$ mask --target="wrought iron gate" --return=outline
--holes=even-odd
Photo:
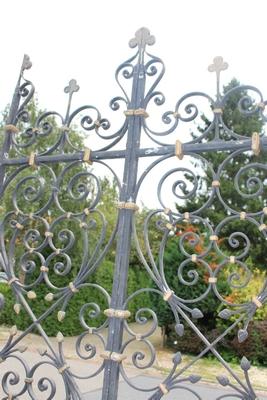
[[[244,379],[238,377],[215,347],[229,333],[238,327],[238,338],[241,343],[247,338],[249,324],[257,310],[265,304],[267,297],[266,281],[252,300],[239,304],[232,304],[220,291],[217,282],[228,267],[228,286],[240,289],[249,283],[253,275],[246,262],[251,247],[248,235],[242,231],[243,222],[257,228],[259,236],[266,238],[264,184],[259,174],[247,175],[249,169],[266,171],[266,165],[258,160],[242,166],[233,180],[233,189],[245,200],[242,209],[236,210],[224,196],[221,187],[227,165],[243,154],[252,152],[256,158],[267,146],[266,138],[254,132],[250,139],[226,126],[224,119],[224,108],[231,95],[251,91],[259,97],[257,103],[246,94],[241,96],[237,108],[246,119],[258,114],[264,118],[265,102],[259,90],[249,86],[239,86],[222,96],[220,89],[220,73],[228,67],[221,57],[216,57],[208,70],[217,74],[217,91],[215,100],[205,93],[195,92],[185,95],[177,102],[174,110],[163,113],[162,121],[168,128],[164,132],[150,128],[148,110],[152,102],[160,107],[166,100],[157,87],[164,73],[164,65],[160,58],[147,53],[146,48],[154,44],[155,39],[146,28],[141,28],[130,42],[130,48],[137,48],[137,52],[117,68],[116,80],[124,94],[110,101],[111,110],[121,111],[120,103],[124,104],[123,122],[119,130],[104,134],[111,126],[94,106],[83,106],[71,112],[72,96],[79,88],[75,80],[71,80],[65,90],[69,97],[65,118],[56,112],[45,112],[32,122],[26,107],[34,94],[34,85],[24,77],[24,72],[32,66],[29,58],[25,55],[6,125],[1,155],[0,176],[2,198],[8,196],[9,202],[3,203],[0,237],[2,276],[12,290],[15,299],[14,312],[19,314],[23,308],[33,321],[24,333],[18,334],[15,325],[11,330],[6,343],[0,350],[1,371],[10,358],[20,363],[23,371],[19,376],[14,369],[2,374],[2,399],[39,398],[44,394],[47,399],[58,398],[56,385],[52,378],[44,377],[36,380],[36,371],[44,365],[60,376],[65,388],[64,399],[83,399],[78,383],[86,378],[90,391],[90,378],[104,372],[102,399],[116,400],[120,377],[136,389],[146,391],[148,399],[181,398],[179,392],[182,388],[191,393],[192,398],[201,399],[193,385],[202,377],[186,373],[190,366],[210,351],[226,369],[226,376],[218,376],[219,383],[230,388],[234,394],[220,396],[226,398],[257,399],[249,378],[250,363],[244,356],[241,361]],[[172,309],[178,341],[187,324],[203,342],[205,348],[193,361],[182,367],[180,352],[173,357],[173,368],[157,388],[136,388],[127,375],[125,355],[129,343],[135,342],[137,351],[132,357],[133,366],[143,370],[141,344],[147,345],[152,359],[145,366],[150,367],[155,361],[155,351],[148,338],[157,328],[156,310],[147,310],[146,305],[136,313],[136,322],[140,324],[149,323],[147,332],[135,333],[127,323],[130,313],[127,308],[130,301],[144,291],[153,292]],[[95,347],[89,344],[91,336],[97,336],[103,348],[100,355],[102,360],[96,372],[86,377],[74,373],[67,363],[64,352],[63,335],[57,334],[58,348],[54,348],[42,325],[43,320],[56,311],[58,320],[63,324],[70,300],[85,288],[101,291],[107,302],[107,307],[102,311],[97,304],[87,303],[81,307],[80,321],[84,331],[76,341],[77,355],[90,361],[97,355]],[[184,261],[177,267],[180,282],[193,288],[199,281],[201,267],[205,274],[206,288],[199,298],[183,299],[180,293],[174,293],[164,274],[164,253],[167,241],[179,233],[179,250],[184,256]],[[163,166],[157,189],[160,208],[149,212],[144,222],[142,237],[136,232],[135,217],[138,208],[136,202],[139,191],[149,173],[169,160],[173,160],[177,166],[168,170]],[[89,165],[103,166],[111,172],[119,188],[117,224],[106,240],[107,227],[104,213],[98,209],[101,203],[100,182]],[[223,305],[218,318],[229,320],[229,325],[215,340],[209,341],[199,328],[197,320],[204,316],[197,303],[212,293]],[[133,245],[137,250],[140,260],[155,286],[150,288],[141,288],[128,296],[127,285],[130,249]],[[116,255],[112,294],[108,293],[96,283],[90,280],[115,241]],[[40,360],[29,366],[22,353],[27,350],[20,346],[21,340],[34,329],[38,329],[47,347],[40,351]],[[197,106],[189,101],[198,97],[208,102],[213,116],[209,124],[196,136],[189,136],[186,123],[195,121],[199,114]],[[100,149],[80,148],[72,142],[73,124],[80,115],[80,128],[94,132],[99,139],[107,141]],[[209,178],[201,193],[206,193],[206,201],[198,208],[184,210],[187,199],[196,199],[202,166]],[[74,279],[66,281],[72,268],[71,252],[76,241],[82,243],[80,264]],[[171,191],[179,205],[172,207],[163,200],[166,180],[176,174],[182,174],[183,178],[176,179]],[[217,224],[201,215],[216,202],[224,209],[224,218]],[[158,254],[152,253],[149,226],[155,220],[161,236]],[[240,221],[240,231],[233,231],[228,238],[227,249],[221,242],[225,225]],[[124,159],[122,182],[107,162],[112,159]],[[35,316],[30,305],[33,301],[47,301],[47,311]],[[106,322],[96,327],[87,324],[85,314],[89,309],[91,320],[104,313]],[[209,154],[217,151],[223,159],[217,167],[207,162]],[[262,199],[262,209],[250,211],[247,201],[256,198]],[[36,298],[36,288],[43,282],[48,287],[44,299]],[[153,161],[138,175],[138,162],[145,157]],[[153,143],[153,147],[140,147],[141,131]],[[69,210],[68,202],[62,200],[62,192],[66,193],[78,208]],[[183,227],[188,224],[202,226],[198,232],[183,231]],[[64,286],[54,284],[51,274],[61,276]],[[211,255],[221,259],[215,269],[211,265]],[[87,340],[85,347],[86,357],[81,354],[82,340]],[[130,95],[121,80],[131,83]],[[204,249],[197,251],[196,246],[204,239]],[[182,124],[185,133],[183,137],[176,132]],[[195,168],[186,158],[200,162]],[[127,332],[131,339],[124,340],[123,332]],[[126,142],[125,150],[116,145]],[[101,333],[108,329],[107,340]],[[167,139],[173,135],[175,139],[171,144]],[[92,239],[94,229],[99,240]],[[184,381],[193,384],[184,388]],[[59,119],[59,125],[54,124],[55,117]],[[150,315],[146,321],[143,314]],[[2,308],[5,299],[1,296]],[[34,150],[37,143],[39,151]]]

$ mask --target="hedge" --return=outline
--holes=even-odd
[[[41,324],[48,336],[55,336],[59,330],[65,335],[70,336],[77,335],[85,330],[81,325],[79,319],[79,313],[82,306],[87,303],[97,303],[101,310],[101,314],[96,318],[90,318],[88,308],[86,314],[86,323],[90,326],[99,326],[106,318],[103,313],[104,309],[108,308],[108,304],[105,297],[96,289],[91,287],[82,289],[72,297],[66,310],[66,314],[63,322],[58,322],[57,317],[58,308],[50,315],[43,320]],[[4,324],[8,326],[17,325],[18,329],[24,330],[33,322],[26,312],[23,308],[18,316],[13,309],[15,301],[11,290],[6,284],[0,283],[0,293],[3,293],[5,297],[5,303],[4,307],[0,312],[0,324]],[[110,261],[105,261],[98,269],[93,278],[92,283],[98,283],[106,289],[111,295],[113,275],[113,263]],[[139,289],[141,284],[143,287],[149,285],[149,280],[145,272],[136,265],[131,265],[129,270],[128,289],[129,294]],[[33,312],[37,317],[46,311],[48,307],[51,303],[47,303],[44,299],[49,290],[45,284],[40,284],[36,289],[37,298],[33,300],[28,300]],[[150,307],[151,304],[148,292],[136,297],[130,302],[128,307],[132,314],[130,321],[134,321],[136,311],[143,306]],[[38,333],[35,327],[33,332]],[[62,282],[64,277],[60,277]]]

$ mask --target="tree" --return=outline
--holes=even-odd
[[[205,271],[200,264],[193,265],[189,263],[183,269],[182,278],[190,284],[186,285],[178,275],[179,268],[186,258],[182,253],[180,247],[180,236],[186,234],[186,246],[192,250],[188,253],[202,254],[205,244],[206,228],[194,220],[189,223],[182,223],[176,226],[176,235],[168,241],[165,251],[165,266],[164,270],[166,279],[172,290],[180,297],[187,300],[197,298],[206,291],[207,285],[205,278]],[[248,167],[251,162],[263,162],[263,156],[256,157],[247,152],[235,157],[225,165],[223,174],[220,178],[220,192],[230,207],[238,213],[242,212],[256,212],[266,206],[267,190],[264,184],[260,195],[255,195],[259,188],[259,181],[264,182],[265,171],[259,168],[245,169],[238,180],[239,187],[237,191],[234,185],[234,179],[244,166]],[[252,251],[250,253],[249,268],[263,267],[266,262],[266,243],[263,237],[255,226],[240,220],[236,220],[226,224],[220,233],[220,246],[226,254],[241,254],[246,244],[242,237],[238,236],[238,241],[234,238],[230,244],[229,237],[234,232],[242,232],[250,238]],[[237,134],[251,138],[253,132],[263,133],[263,121],[257,113],[245,117],[238,108],[238,102],[248,103],[247,90],[234,90],[239,88],[239,82],[234,78],[224,89],[224,95],[232,90],[232,94],[228,98],[223,111],[223,120],[225,125]],[[206,161],[198,161],[193,168],[201,178],[198,182],[200,189],[197,195],[193,196],[186,200],[183,206],[179,205],[179,212],[192,212],[201,208],[209,199],[213,178],[209,168],[210,163],[216,173],[221,164],[230,153],[226,154],[219,149],[215,152],[208,152],[201,154]],[[198,321],[198,325],[205,330],[211,330],[216,328],[217,324],[218,309],[220,302],[212,291],[208,296],[195,304],[204,313],[204,318]],[[201,212],[201,217],[208,220],[213,229],[230,214],[220,202],[216,196],[210,205]],[[163,327],[169,339],[173,341],[174,333],[173,314],[166,304],[158,303],[159,324]],[[220,293],[230,302],[234,291],[230,286],[226,275],[217,281],[217,287]],[[216,269],[222,259],[215,251],[209,253],[205,258],[212,270]],[[197,127],[201,133],[207,130],[211,122],[203,114],[204,127]],[[226,141],[230,140],[230,133],[221,129],[220,135],[222,140]],[[211,141],[214,137],[214,132],[210,131],[208,135],[203,141]],[[199,274],[195,284],[191,284],[194,280],[194,273]],[[192,176],[188,174],[184,178],[192,182]],[[156,305],[157,299],[152,294],[152,300]],[[242,192],[247,195],[245,201]],[[195,240],[198,235],[199,241]],[[243,271],[239,270],[242,276]]]
[[[32,310],[38,316],[42,315],[50,305],[44,299],[49,292],[56,294],[76,278],[85,260],[85,246],[89,248],[87,256],[96,259],[101,251],[106,245],[116,225],[116,214],[114,204],[117,198],[116,182],[110,183],[106,178],[98,179],[89,165],[81,162],[66,163],[59,162],[55,164],[31,166],[11,166],[6,169],[6,177],[5,190],[2,200],[1,218],[5,236],[5,243],[9,263],[13,263],[14,274],[25,287],[28,294],[34,290],[38,300],[29,299]],[[36,102],[31,102],[19,125],[21,133],[14,138],[17,145],[10,149],[9,158],[23,156],[28,158],[33,151],[40,154],[46,151],[61,140],[62,131],[54,117],[39,110]],[[82,330],[79,321],[79,310],[87,301],[104,302],[100,294],[92,287],[86,287],[71,298],[66,317],[68,321],[64,326],[60,325],[54,312],[42,322],[48,334],[54,334],[60,329],[68,334],[75,334]],[[1,323],[16,324],[22,329],[30,325],[30,318],[20,306],[19,301],[7,287],[1,285],[0,291],[6,293],[7,301],[0,319]],[[70,130],[68,134],[74,147],[80,149],[84,149],[84,136],[81,132]],[[48,280],[58,289],[50,288],[40,275],[40,269],[45,261],[49,271]],[[47,229],[45,221],[54,229],[51,241],[55,249],[49,245],[43,245]],[[38,133],[32,128],[41,116],[47,115],[42,122]],[[73,149],[67,142],[64,148],[64,154],[73,153]],[[95,266],[84,282],[94,282],[92,275],[96,268]],[[113,269],[111,261],[105,260],[105,268]],[[99,211],[95,210],[94,204],[100,196]],[[24,228],[14,234],[15,225]],[[99,253],[95,250],[100,236]],[[15,315],[12,309],[15,302],[15,310],[20,315]],[[90,234],[84,234],[87,228]],[[107,222],[103,222],[105,215]],[[54,254],[57,248],[59,253]],[[77,213],[81,213],[78,219]],[[60,249],[66,249],[61,253]]]
[[[264,163],[264,155],[255,156],[249,152],[243,152],[229,161],[225,166],[220,182],[220,192],[227,205],[238,213],[242,211],[247,212],[254,212],[261,211],[267,204],[266,200],[267,196],[267,188],[264,182],[266,175],[264,169],[256,166],[248,168],[250,163]],[[234,90],[232,95],[229,96],[223,111],[223,120],[225,125],[239,135],[251,138],[254,131],[263,134],[264,121],[258,113],[246,116],[241,113],[238,106],[241,101],[245,107],[248,100],[248,94],[246,90]],[[253,264],[258,267],[263,268],[266,262],[265,247],[266,243],[263,236],[259,234],[258,229],[250,224],[245,224],[240,221],[236,221],[227,225],[222,232],[226,242],[222,244],[226,251],[233,251],[228,242],[229,235],[233,232],[242,231],[249,237],[253,251],[251,254]],[[200,167],[204,172],[202,179],[202,189],[197,197],[191,198],[187,200],[184,207],[184,211],[198,209],[207,201],[212,180],[211,174],[206,164],[200,162]],[[211,205],[200,214],[205,218],[207,218],[214,227],[218,225],[228,214],[226,210],[216,196]],[[218,148],[218,151],[214,152],[203,153],[203,157],[213,166],[214,171],[218,171],[218,169],[226,157],[225,152],[220,152]],[[224,95],[233,89],[239,89],[240,83],[234,78],[223,90]],[[202,119],[205,125],[204,128],[197,128],[202,132],[208,128],[210,122],[203,114]],[[222,135],[222,140],[229,140],[229,133],[224,131]],[[207,140],[212,140],[213,131],[207,136]],[[262,183],[262,192],[260,190],[260,180]],[[244,244],[240,242],[240,251]],[[240,175],[239,179],[236,179],[239,173]],[[236,185],[240,186],[238,191]],[[245,168],[241,174],[243,166]]]
[[[118,200],[118,186],[116,181],[103,177],[97,177],[97,168],[79,162],[69,169],[63,161],[51,165],[51,170],[45,166],[30,169],[26,167],[17,174],[18,166],[8,168],[7,177],[14,175],[6,188],[2,203],[1,218],[14,211],[14,201],[10,201],[15,192],[17,205],[28,215],[37,213],[43,217],[51,224],[65,213],[76,213],[81,212],[87,208],[94,209],[93,205],[100,192],[99,200],[96,206],[97,212],[91,211],[85,220],[89,227],[88,243],[91,250],[88,254],[88,259],[93,253],[101,234],[103,238],[98,255],[100,255],[114,233],[117,222],[118,210],[115,205]],[[84,245],[79,224],[70,218],[62,221],[53,231],[53,242],[56,248],[61,248],[67,245],[71,235],[75,240],[75,245],[66,253],[71,260],[71,268],[66,265],[66,259],[59,254],[55,260],[51,260],[49,267],[49,279],[56,287],[61,288],[67,287],[79,274],[83,258]],[[87,303],[96,304],[102,312],[108,307],[107,299],[95,287],[91,286],[82,289],[72,297],[66,309],[65,319],[63,324],[57,320],[57,309],[45,318],[42,322],[42,326],[48,335],[56,335],[59,329],[64,335],[76,335],[83,331],[79,318],[80,311]],[[29,120],[26,129],[21,123],[20,130],[25,133],[17,135],[16,141],[21,145],[21,150],[27,158],[32,151],[40,154],[59,140],[61,132],[56,120],[50,116],[44,120],[42,127],[44,135],[39,135],[38,140],[32,141],[31,145],[24,147],[25,143],[30,143],[35,134],[32,127],[36,121],[43,113],[33,101],[29,107]],[[30,285],[38,279],[40,272],[40,261],[34,254],[25,256],[25,231],[17,235],[14,257],[17,261],[15,267],[15,273],[23,284]],[[91,272],[84,282],[102,286],[110,295],[112,290],[115,253],[115,239],[110,247],[108,252],[97,268],[92,268]],[[17,316],[12,309],[17,300],[8,285],[0,284],[0,291],[6,296],[6,304],[0,315],[0,322],[9,325],[17,325],[19,329],[25,330],[31,323],[31,319],[22,308]],[[128,295],[143,286],[147,286],[151,284],[144,270],[140,267],[135,254],[131,253],[128,286]],[[38,316],[42,315],[51,304],[44,300],[47,295],[52,296],[58,292],[50,288],[42,280],[34,289],[37,296],[36,300],[29,301],[32,311]],[[40,237],[44,236],[44,228],[35,219],[28,222],[27,228],[29,232],[27,241],[33,249],[38,246]],[[94,305],[86,309],[85,320],[90,326],[97,326],[106,320],[103,312],[99,313]],[[62,177],[57,194],[63,212],[53,200],[44,214],[37,212],[49,201],[51,189],[56,186],[52,176]],[[134,321],[136,311],[145,304],[149,308],[150,295],[146,293],[131,300],[129,307]],[[84,135],[78,131],[70,131],[72,143],[77,149],[84,149]],[[47,246],[40,251],[45,260],[49,259],[54,252]],[[6,246],[13,236],[14,229],[5,227]],[[74,151],[71,147],[65,146],[63,151],[68,154]],[[15,149],[10,149],[10,158],[18,156]],[[37,199],[38,185],[42,185],[42,193]],[[143,221],[145,212],[140,213],[139,220]],[[10,220],[14,220],[17,216],[11,213]]]

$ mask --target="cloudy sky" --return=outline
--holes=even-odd
[[[2,61],[0,67],[0,111],[10,100],[24,52],[29,54],[34,66],[27,74],[35,84],[39,101],[40,107],[64,112],[66,100],[63,89],[71,78],[76,78],[81,88],[75,99],[76,105],[87,103],[96,105],[105,113],[110,99],[120,93],[114,81],[114,72],[117,66],[134,52],[128,48],[128,42],[139,27],[146,26],[156,38],[156,43],[150,51],[163,59],[166,66],[166,74],[161,86],[172,108],[176,100],[185,93],[194,90],[205,91],[213,95],[215,90],[214,77],[207,71],[207,67],[216,55],[222,55],[231,67],[223,75],[223,82],[227,83],[233,76],[237,77],[241,82],[254,85],[261,89],[266,99],[267,93],[266,22],[267,0],[242,1],[238,0],[217,1],[213,0],[162,1],[140,0],[129,1],[115,0],[96,0],[92,1],[72,0],[59,1],[53,0],[2,0],[1,5],[1,20],[0,29]]]

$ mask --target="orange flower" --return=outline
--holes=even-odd
[[[217,267],[217,263],[215,262],[211,262],[210,264],[210,268],[213,270],[215,270]]]
[[[230,303],[234,303],[235,297],[232,293],[231,295],[229,295],[226,297],[225,298],[226,301]]]
[[[210,276],[207,272],[205,273],[203,278],[205,283],[209,283],[209,278]]]
[[[198,243],[195,247],[195,251],[198,253],[202,253],[204,249],[203,248],[202,244]]]

